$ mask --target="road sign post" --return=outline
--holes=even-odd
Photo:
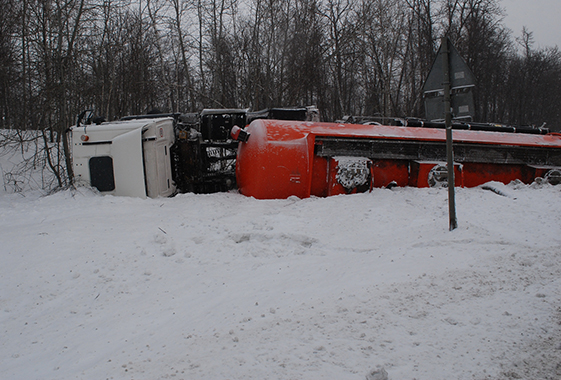
[[[453,139],[452,132],[452,124],[450,77],[449,42],[448,36],[441,39],[441,50],[443,70],[444,101],[444,105],[446,136],[447,165],[448,179],[448,193],[449,215],[449,229],[451,231],[457,228],[457,222],[455,206],[455,187],[454,168],[453,147],[452,143]]]

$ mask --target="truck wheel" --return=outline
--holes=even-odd
[[[430,187],[448,187],[448,173],[447,166],[438,164],[434,166],[430,171],[428,175],[428,183]]]
[[[556,185],[561,184],[561,169],[550,169],[546,174],[544,178],[547,182],[553,185]]]

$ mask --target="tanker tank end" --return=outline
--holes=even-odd
[[[369,191],[374,188],[401,186],[428,187],[447,186],[446,145],[445,129],[436,128],[382,125],[378,123],[354,124],[288,121],[257,119],[244,129],[249,137],[237,147],[236,180],[239,190],[242,194],[260,199],[274,199],[295,196],[302,198],[313,196],[323,197],[341,194],[349,194]],[[492,181],[508,183],[515,179],[529,184],[537,178],[543,178],[552,184],[561,183],[561,134],[527,134],[465,129],[454,131],[454,169],[456,186],[473,187]]]

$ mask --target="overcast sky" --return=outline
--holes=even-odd
[[[525,25],[529,31],[533,32],[534,40],[535,41],[534,48],[550,46],[549,47],[557,46],[561,48],[561,0],[501,0],[501,6],[506,10],[505,25],[512,30],[514,38],[521,36],[522,29]]]

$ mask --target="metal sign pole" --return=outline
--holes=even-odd
[[[449,56],[450,52],[449,45],[449,41],[448,37],[441,37],[441,44],[443,64],[444,106],[445,116],[446,138],[447,161],[448,181],[448,189],[449,217],[450,221],[449,226],[450,231],[454,230],[457,226],[456,212],[455,207],[455,190],[454,167],[453,148],[452,144],[451,107],[450,71],[450,65]]]

